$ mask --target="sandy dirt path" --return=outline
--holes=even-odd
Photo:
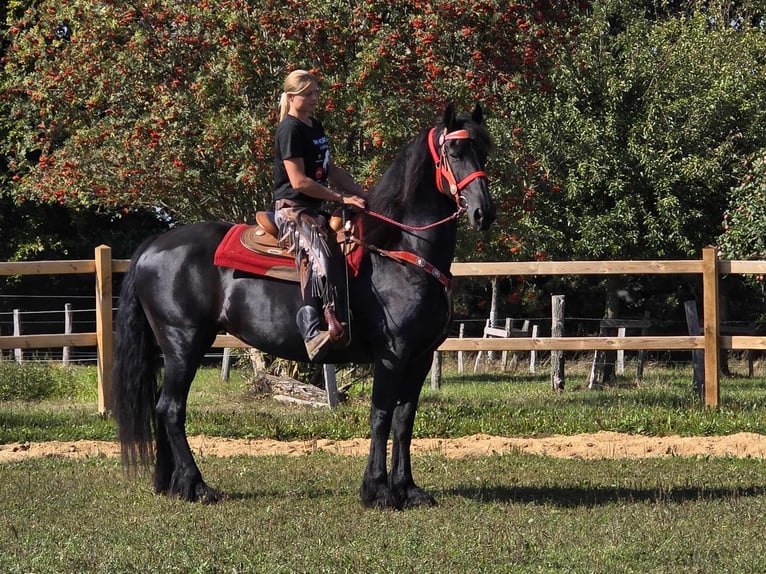
[[[589,434],[532,438],[516,438],[498,437],[479,434],[456,439],[415,439],[412,446],[413,454],[438,453],[451,458],[519,452],[563,458],[600,459],[666,457],[664,456],[766,458],[766,436],[752,433],[742,433],[718,437],[683,437],[677,436],[651,437],[610,432]],[[203,436],[193,436],[188,438],[196,456],[226,456],[307,455],[318,451],[350,456],[367,456],[369,445],[368,439],[334,440],[323,439],[304,441],[243,440]],[[76,441],[18,443],[0,445],[0,463],[18,461],[39,457],[82,458],[96,456],[119,456],[119,446],[116,442],[82,440]]]

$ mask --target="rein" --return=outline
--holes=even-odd
[[[383,215],[365,208],[360,211],[375,218],[407,231],[423,231],[431,229],[458,218],[467,210],[462,204],[453,214],[443,219],[427,225],[421,226],[412,226],[402,223]]]

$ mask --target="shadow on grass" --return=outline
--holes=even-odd
[[[453,496],[466,498],[482,503],[492,502],[552,505],[567,508],[602,506],[617,503],[647,503],[680,504],[691,502],[726,500],[766,495],[766,485],[760,486],[721,488],[695,487],[643,488],[603,487],[508,487],[504,486],[488,487],[456,487],[441,491],[440,496],[446,497]]]

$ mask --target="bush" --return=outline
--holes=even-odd
[[[73,369],[36,361],[19,364],[12,362],[0,362],[0,401],[16,400],[35,401],[55,397],[59,397],[71,395],[77,391],[77,380]]]

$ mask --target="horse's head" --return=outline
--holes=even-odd
[[[495,206],[489,191],[488,179],[484,169],[491,146],[491,139],[483,123],[483,111],[477,103],[470,118],[456,117],[453,104],[448,104],[444,111],[442,123],[429,133],[429,144],[436,168],[437,186],[441,192],[452,196],[458,205],[467,212],[471,225],[476,229],[486,230],[495,218]]]

